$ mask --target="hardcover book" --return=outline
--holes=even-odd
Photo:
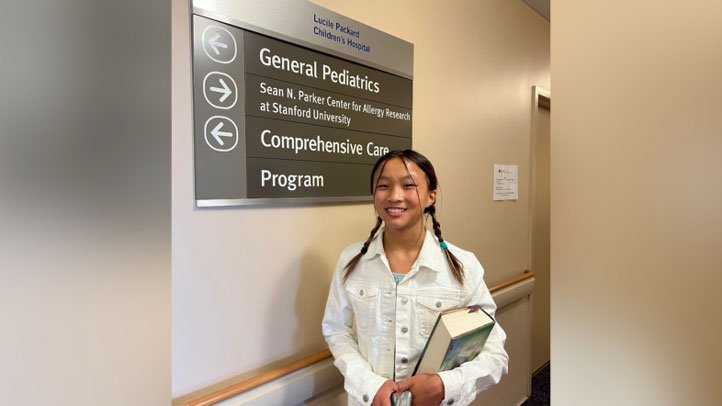
[[[413,374],[422,373],[435,373],[452,369],[476,357],[481,351],[495,323],[494,319],[478,306],[467,307],[450,309],[439,314],[439,315]]]

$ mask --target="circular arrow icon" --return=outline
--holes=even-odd
[[[229,109],[233,107],[237,100],[238,93],[236,83],[231,76],[225,73],[216,71],[212,71],[205,75],[203,82],[203,86],[204,96],[207,102],[214,107],[220,109]]]
[[[220,152],[227,152],[233,150],[236,146],[238,142],[238,128],[234,122],[227,117],[221,116],[213,116],[208,119],[204,126],[204,137],[206,142],[211,149]]]
[[[217,26],[208,26],[203,30],[202,37],[203,48],[207,56],[214,61],[219,63],[226,64],[232,62],[236,56],[236,42],[234,36],[225,28]]]

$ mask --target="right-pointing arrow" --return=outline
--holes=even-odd
[[[209,44],[217,55],[220,55],[220,50],[217,48],[227,48],[228,46],[227,44],[218,41],[221,36],[221,34],[217,32],[216,32],[214,36],[213,37],[209,39]]]
[[[222,94],[220,98],[219,99],[220,102],[224,102],[232,92],[225,82],[222,78],[219,78],[219,83],[220,83],[222,87],[215,87],[211,86],[209,89],[214,92],[220,93]]]
[[[221,137],[233,137],[234,135],[233,133],[224,131],[220,131],[220,130],[223,126],[223,122],[219,122],[213,129],[211,132],[211,134],[219,145],[223,146],[224,142]]]

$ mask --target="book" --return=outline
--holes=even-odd
[[[435,373],[452,369],[476,357],[482,350],[496,322],[491,316],[478,306],[465,307],[450,309],[440,313],[437,319],[414,372],[414,375],[418,373]]]

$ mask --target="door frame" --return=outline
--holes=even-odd
[[[549,90],[536,86],[532,86],[531,109],[530,147],[529,188],[529,213],[528,234],[529,238],[528,251],[528,268],[535,272],[538,271],[534,267],[534,224],[535,220],[534,213],[536,197],[536,162],[535,153],[538,142],[539,109],[548,109],[551,115],[551,95]],[[534,306],[532,305],[529,316],[532,326],[530,326],[531,342],[534,343]],[[534,369],[534,346],[533,343],[529,353],[529,365]],[[551,285],[551,268],[548,276]],[[538,372],[538,370],[529,371],[532,375]],[[549,131],[551,136],[551,120]],[[534,300],[534,294],[532,294],[532,303]],[[547,292],[550,296],[551,291]]]
[[[535,167],[535,160],[534,153],[537,141],[537,136],[538,112],[540,107],[551,110],[551,98],[550,91],[538,86],[532,86],[531,111],[530,147],[529,188],[529,220],[528,233],[529,237],[527,265],[527,269],[534,271],[532,268],[533,262],[533,220],[534,200],[536,196],[535,185],[536,178],[534,169]]]

